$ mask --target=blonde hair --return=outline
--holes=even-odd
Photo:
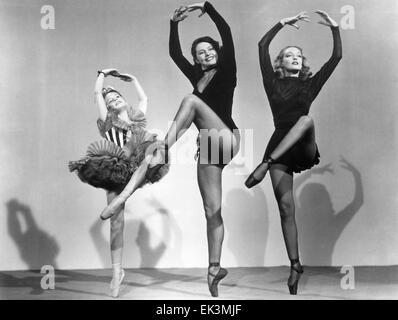
[[[106,95],[113,92],[117,93],[119,95],[124,98],[124,96],[118,91],[114,88],[110,86],[106,86],[108,87],[102,89],[102,95],[105,101],[105,99]],[[133,116],[133,112],[134,112],[133,108],[130,104],[129,105],[126,100],[127,106],[128,104],[127,110],[128,114],[130,118]],[[111,108],[110,109],[107,103],[106,106],[109,112],[115,112],[115,110]]]
[[[303,54],[303,49],[297,46],[287,46],[281,50],[278,55],[274,61],[274,71],[277,78],[282,79],[285,77],[285,69],[282,64],[283,59],[284,55],[286,49],[291,48],[296,48]],[[302,56],[302,68],[299,72],[299,79],[303,80],[307,80],[312,74],[312,72],[310,72],[310,69],[307,58],[303,55]]]

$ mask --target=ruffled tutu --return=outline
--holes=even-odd
[[[72,172],[76,171],[81,181],[89,184],[97,188],[102,188],[111,191],[120,192],[129,181],[135,171],[144,159],[148,150],[153,151],[158,146],[163,144],[156,139],[156,134],[150,134],[144,130],[140,130],[139,132],[135,132],[123,148],[110,141],[104,139],[93,143],[89,146],[85,157],[77,161],[69,161],[69,170]],[[169,170],[169,164],[166,163],[156,170],[156,174],[147,175],[143,185],[149,183],[157,182],[167,174]],[[147,150],[151,145],[151,149]]]

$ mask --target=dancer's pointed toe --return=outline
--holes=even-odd
[[[209,267],[208,276],[210,276],[214,277],[211,282],[208,283],[210,294],[211,292],[212,297],[218,297],[218,283],[224,278],[225,278],[228,273],[227,269],[220,267],[217,273],[213,274],[215,273],[210,272],[210,268],[213,267],[219,267],[219,263],[213,263],[215,264],[210,264]]]
[[[115,278],[115,275],[112,279],[110,286],[111,293],[113,298],[117,298],[119,295],[120,287],[123,280],[125,276],[125,273],[123,269],[122,268],[120,272]]]
[[[300,262],[298,260],[291,264],[291,271],[289,279],[287,284],[289,289],[289,293],[292,295],[297,295],[298,287],[299,280],[304,271],[304,270]]]
[[[249,176],[245,182],[245,186],[250,189],[251,188],[253,187],[262,181],[262,179],[256,179],[253,174],[253,173],[249,175]]]
[[[269,167],[274,160],[272,158],[268,157],[265,161],[261,162],[256,168],[249,176],[245,182],[245,186],[250,189],[251,188],[260,183],[264,178],[269,168]]]

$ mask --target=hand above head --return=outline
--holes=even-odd
[[[109,68],[107,69],[103,69],[98,73],[103,73],[105,77],[109,75],[116,76],[119,74],[117,70],[118,69],[113,68]]]
[[[188,7],[186,6],[180,6],[179,8],[175,10],[171,19],[172,21],[177,22],[182,21],[186,18],[188,17]]]
[[[299,26],[295,23],[299,21],[304,21],[308,22],[310,21],[308,16],[305,11],[303,11],[295,16],[281,19],[281,21],[280,21],[283,25],[288,24],[298,29],[299,29]]]
[[[130,74],[126,73],[121,73],[116,77],[118,77],[123,81],[127,82],[131,82],[136,81],[136,77]]]
[[[202,3],[196,3],[188,6],[187,9],[188,7],[188,12],[191,12],[197,10],[201,10],[201,14],[198,16],[200,17],[205,14],[204,7],[204,2],[200,2]]]
[[[320,10],[316,10],[315,13],[319,14],[324,20],[325,21],[320,21],[317,23],[330,27],[336,27],[338,26],[337,22],[332,19],[325,11]]]
[[[359,174],[359,171],[349,162],[342,156],[341,157],[340,162],[342,163],[341,167],[345,169],[354,173],[358,172]]]

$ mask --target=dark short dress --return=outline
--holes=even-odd
[[[232,118],[232,110],[234,91],[237,83],[235,53],[234,45],[230,27],[224,19],[207,0],[204,5],[204,10],[214,22],[220,34],[222,42],[222,52],[219,56],[215,74],[202,92],[198,91],[198,83],[208,70],[202,70],[197,66],[190,63],[183,55],[179,39],[178,26],[178,22],[170,21],[169,54],[178,67],[189,80],[194,88],[192,93],[206,103],[224,123],[231,131],[238,128]],[[211,144],[209,140],[207,154],[210,161],[211,157]],[[200,149],[199,143],[200,141],[200,136],[197,137],[198,153]],[[220,153],[218,159],[224,159],[220,149]],[[217,164],[224,167],[227,163],[223,162]],[[236,152],[236,149],[233,155],[231,154],[228,160],[232,159]]]
[[[270,31],[269,30],[259,42],[259,52],[260,64],[264,86],[270,105],[274,121],[275,129],[268,143],[264,157],[268,157],[295,124],[301,116],[308,115],[311,105],[341,59],[342,55],[342,46],[338,27],[331,27],[333,38],[333,51],[330,58],[315,75],[305,80],[299,78],[287,77],[280,79],[275,74],[271,61],[269,53],[269,46],[271,41],[283,26],[279,21]],[[291,171],[297,173],[312,167],[320,162],[320,155],[317,145],[315,157],[309,161],[303,161],[304,156],[299,142],[281,156],[274,162],[288,166]]]
[[[132,175],[144,159],[147,152],[153,152],[153,148],[148,149],[149,146],[156,147],[152,144],[163,144],[156,138],[157,134],[152,134],[145,130],[146,121],[144,113],[141,110],[132,108],[129,113],[130,123],[120,120],[114,112],[108,112],[105,122],[98,119],[97,123],[100,134],[104,139],[94,142],[89,146],[85,157],[79,160],[69,162],[69,171],[76,172],[81,181],[87,183],[96,188],[102,188],[108,191],[118,192],[122,191],[130,179]],[[162,177],[166,175],[169,169],[169,164],[164,164],[152,177],[147,176],[141,187],[145,184],[159,181]]]

